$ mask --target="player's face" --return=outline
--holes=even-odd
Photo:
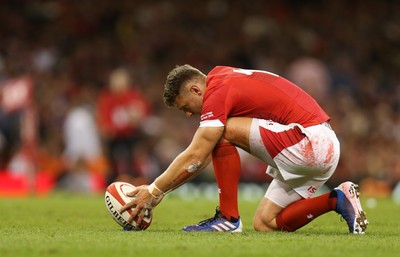
[[[187,85],[182,88],[180,93],[176,98],[175,103],[175,107],[184,112],[187,117],[189,117],[202,114],[201,113],[202,105],[202,92],[195,85],[193,86]]]

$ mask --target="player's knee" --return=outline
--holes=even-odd
[[[253,227],[255,231],[262,232],[271,232],[276,230],[276,227],[273,220],[269,220],[262,217],[255,216],[253,223]]]
[[[224,139],[240,147],[245,149],[248,148],[248,144],[249,140],[248,139],[251,126],[252,118],[242,117],[236,117],[232,118],[228,118],[225,128],[223,138],[224,136]]]

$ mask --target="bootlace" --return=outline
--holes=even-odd
[[[222,217],[222,215],[218,207],[216,207],[216,212],[214,216],[210,218],[204,220],[198,223],[199,226],[204,226],[209,224]]]

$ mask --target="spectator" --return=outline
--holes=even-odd
[[[105,143],[108,158],[111,166],[110,181],[116,180],[127,180],[136,185],[135,180],[141,180],[140,176],[134,168],[134,163],[133,154],[136,146],[141,139],[140,125],[149,114],[150,110],[149,101],[131,84],[129,72],[126,69],[120,68],[112,71],[110,75],[108,88],[101,92],[98,102],[97,109],[98,123],[100,131]]]
[[[64,156],[67,167],[67,172],[60,181],[60,187],[69,190],[83,192],[90,192],[93,190],[91,181],[92,177],[92,173],[105,173],[101,170],[93,170],[100,167],[97,163],[101,163],[103,156],[100,137],[94,115],[94,103],[95,93],[90,86],[81,86],[79,94],[75,95],[70,109],[66,116],[64,126],[64,141],[65,145]]]
[[[397,1],[377,1],[369,0],[348,4],[345,0],[331,1],[254,1],[250,4],[244,1],[210,0],[203,1],[193,0],[189,6],[177,0],[163,1],[29,1],[22,5],[17,1],[3,1],[0,10],[0,81],[23,74],[29,73],[37,84],[35,88],[40,132],[39,147],[46,147],[46,142],[61,129],[69,102],[65,100],[63,85],[69,79],[82,83],[105,84],[111,65],[118,63],[129,63],[137,84],[147,86],[140,88],[151,104],[153,115],[168,121],[162,123],[159,128],[165,136],[156,141],[154,147],[146,148],[165,163],[170,163],[170,152],[157,150],[168,144],[177,149],[185,148],[189,142],[186,136],[168,128],[171,121],[160,102],[165,74],[175,64],[190,63],[207,72],[214,65],[224,64],[254,69],[268,70],[279,74],[287,74],[292,64],[306,56],[323,63],[329,74],[330,92],[321,103],[335,122],[332,124],[341,140],[343,156],[337,170],[331,180],[333,184],[346,178],[357,181],[366,176],[375,177],[396,184],[400,176],[399,145],[400,87],[398,46],[400,41],[400,27],[398,17],[400,6]],[[181,118],[173,117],[173,121],[187,127],[191,122]],[[255,177],[249,177],[245,180],[260,181]],[[0,125],[4,129],[5,123]]]

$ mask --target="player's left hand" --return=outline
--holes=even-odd
[[[137,186],[134,191],[127,193],[127,196],[132,197],[136,197],[132,201],[123,206],[120,210],[120,214],[129,209],[132,208],[132,212],[128,221],[130,224],[135,219],[137,224],[141,224],[140,223],[145,215],[145,211],[147,210],[150,212],[153,208],[159,204],[163,197],[163,195],[157,198],[151,195],[148,190],[148,185]]]

